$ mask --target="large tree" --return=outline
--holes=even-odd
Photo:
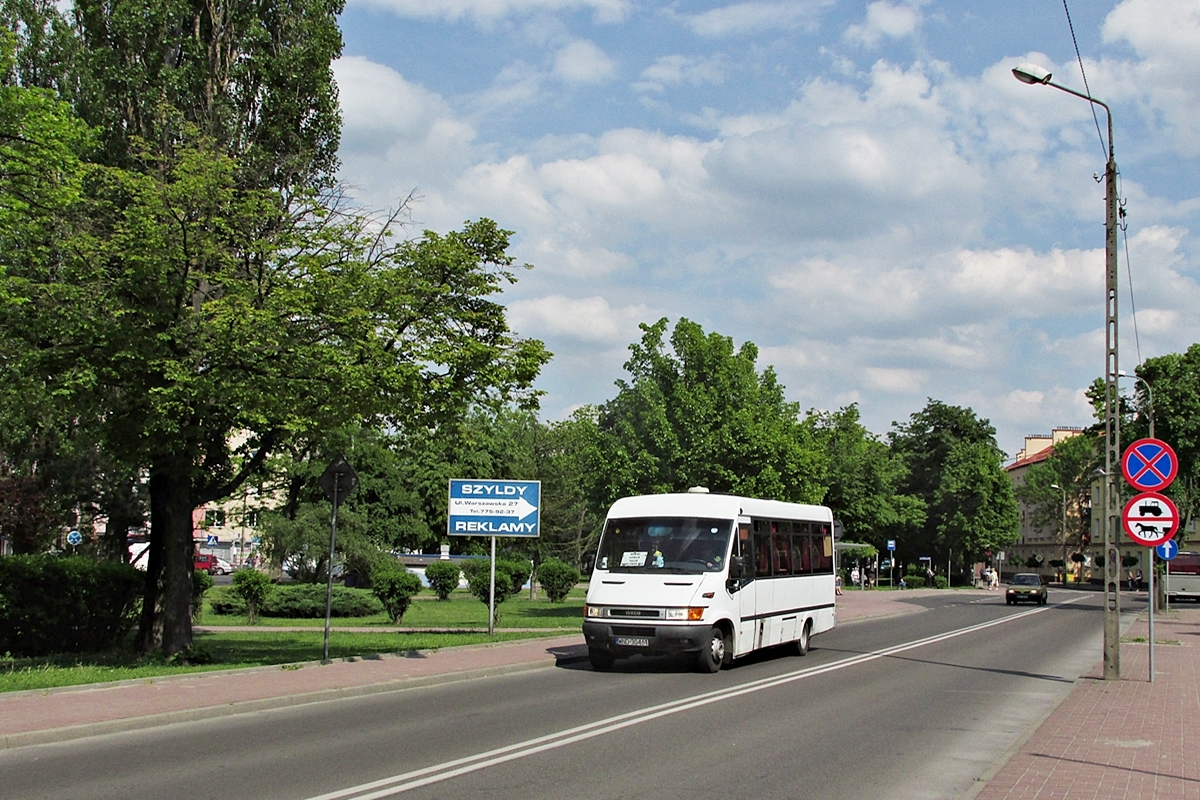
[[[861,424],[857,405],[852,405],[835,412],[813,412],[805,422],[812,427],[825,456],[827,492],[822,502],[833,510],[835,518],[843,522],[846,539],[873,544],[879,550],[885,549],[886,541],[924,524],[926,511],[924,500],[918,496],[903,493],[900,489],[907,475],[905,464],[885,443]]]
[[[821,454],[812,440],[812,432],[801,424],[798,404],[788,402],[772,368],[758,372],[756,346],[748,341],[735,350],[732,339],[715,333],[706,334],[699,325],[683,318],[676,324],[668,346],[665,337],[668,322],[666,317],[651,325],[642,324],[643,339],[630,346],[631,357],[625,366],[630,379],[618,381],[618,395],[599,409],[599,454],[606,468],[596,474],[593,495],[600,507],[623,495],[679,491],[698,485],[717,491],[798,502],[818,502],[825,491],[819,482]]]
[[[906,423],[895,423],[889,438],[892,449],[904,462],[908,474],[901,485],[904,491],[923,500],[927,513],[925,524],[911,528],[898,539],[899,556],[912,560],[921,556],[929,556],[940,562],[951,551],[966,556],[976,556],[1014,543],[1019,535],[1017,510],[1011,483],[1002,470],[1003,453],[996,444],[994,427],[971,410],[930,399],[924,409],[914,413]]]

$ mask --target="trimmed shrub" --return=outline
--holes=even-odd
[[[425,574],[430,586],[437,596],[439,601],[447,601],[451,593],[459,584],[461,570],[457,562],[440,560],[428,565],[425,570]]]
[[[202,611],[204,595],[214,586],[214,579],[207,571],[201,570],[194,570],[193,574],[192,589],[192,601],[191,612],[193,621],[198,620]]]
[[[253,569],[242,569],[235,572],[232,580],[233,592],[244,601],[246,613],[250,623],[254,624],[271,590],[271,583],[268,576]]]
[[[948,588],[948,582],[946,577],[942,575],[935,575],[934,580],[934,588],[939,589],[944,589]]]
[[[267,617],[308,618],[323,618],[325,614],[327,586],[320,584],[277,585],[264,602],[261,613]],[[380,613],[384,610],[382,604],[367,590],[333,586],[331,607],[331,617],[363,617]]]
[[[219,586],[212,589],[207,595],[212,613],[219,615],[246,615],[246,602],[240,596],[233,592],[232,587],[226,586]]]
[[[526,576],[525,565],[497,559],[495,566],[495,590],[496,620],[500,617],[499,606],[507,599],[520,591]],[[462,571],[468,581],[470,593],[484,603],[488,605],[490,593],[490,559],[474,559],[464,563]]]
[[[904,580],[907,588],[911,589],[924,588],[926,584],[926,579],[924,575],[913,573],[909,573],[905,575]]]
[[[532,563],[526,560],[516,560],[497,558],[497,564],[506,566],[511,586],[511,592],[510,596],[518,594],[522,589],[524,585],[532,576]]]
[[[372,592],[381,603],[385,611],[394,624],[400,623],[411,602],[413,596],[419,592],[422,585],[419,577],[400,566],[389,566],[378,568],[372,574]]]
[[[133,567],[114,561],[95,561],[85,557],[62,558],[43,555],[20,555],[0,558],[0,651],[20,657],[66,652],[88,652],[108,649],[122,643],[136,623],[146,576]]]
[[[537,574],[538,580],[551,602],[558,603],[563,601],[581,578],[580,571],[560,560],[547,560],[539,566]]]

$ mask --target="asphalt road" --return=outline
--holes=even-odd
[[[1051,590],[1049,607],[1005,607],[1001,593],[984,597],[950,593],[921,598],[925,613],[854,623],[814,638],[809,656],[762,653],[716,675],[701,675],[679,662],[632,659],[610,673],[595,673],[585,664],[250,714],[0,753],[0,795],[8,798],[94,799],[286,798],[290,800],[359,800],[396,796],[419,798],[682,798],[736,796],[759,798],[948,798],[960,796],[1071,690],[1073,680],[1100,660],[1102,619],[1098,595]]]

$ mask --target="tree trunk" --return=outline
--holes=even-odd
[[[151,510],[151,562],[148,566],[147,595],[144,602],[140,643],[145,650],[160,648],[163,655],[170,656],[189,650],[192,643],[191,615],[192,581],[194,562],[192,485],[186,470],[165,464],[152,470],[150,482]],[[160,579],[154,582],[151,575],[160,572]]]
[[[163,569],[163,546],[165,523],[165,512],[164,503],[166,495],[163,475],[157,473],[150,475],[150,537],[146,562],[146,574],[142,613],[139,624],[138,649],[144,653],[155,651],[161,646],[162,636],[161,613],[159,602]]]

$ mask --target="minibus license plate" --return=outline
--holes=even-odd
[[[615,638],[615,644],[619,646],[644,647],[649,647],[651,640],[647,637],[637,637],[619,636]]]

